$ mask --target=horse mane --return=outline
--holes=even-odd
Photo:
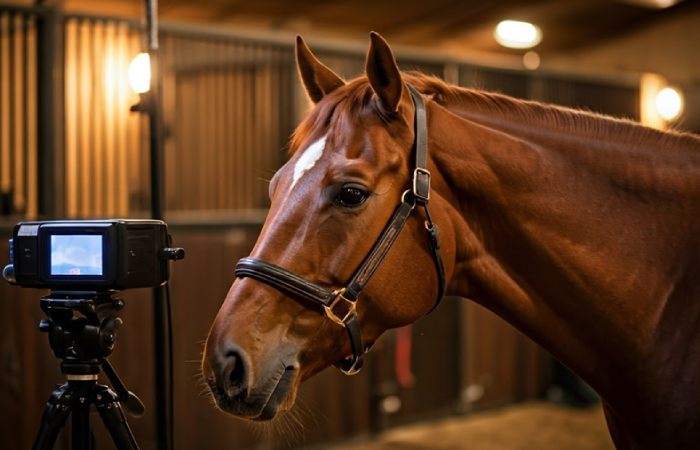
[[[644,142],[648,145],[656,145],[661,148],[686,148],[700,145],[700,140],[696,134],[672,130],[662,131],[647,127],[627,118],[618,118],[598,113],[528,100],[524,100],[497,93],[451,85],[434,76],[415,71],[401,72],[405,82],[414,86],[422,93],[445,108],[461,116],[480,115],[496,115],[503,118],[518,120],[528,124],[553,129],[569,134],[593,136],[611,141]],[[289,152],[295,152],[306,138],[320,129],[328,129],[334,122],[350,120],[351,116],[364,113],[371,109],[385,120],[392,120],[382,110],[377,103],[367,78],[363,76],[349,81],[345,87],[332,92],[316,105],[294,133],[290,141]],[[337,110],[343,114],[335,114]]]

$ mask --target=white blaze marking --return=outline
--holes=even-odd
[[[294,170],[293,180],[290,187],[290,191],[294,187],[297,182],[306,172],[312,168],[321,157],[325,148],[326,136],[324,136],[306,148],[296,163]]]

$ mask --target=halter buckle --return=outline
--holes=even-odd
[[[332,295],[335,297],[329,305],[324,305],[324,309],[326,316],[334,322],[345,327],[345,322],[356,310],[356,303],[348,299],[342,295],[346,292],[346,288],[344,288],[333,291]],[[333,310],[342,301],[347,310],[341,317]]]
[[[413,193],[416,198],[420,203],[424,204],[428,203],[430,196],[431,174],[427,169],[418,167],[420,168],[415,168],[413,176]]]

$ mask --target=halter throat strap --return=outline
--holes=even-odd
[[[344,288],[332,290],[308,280],[281,267],[253,257],[242,258],[237,264],[235,271],[236,277],[242,278],[249,277],[264,283],[297,300],[309,302],[322,308],[328,318],[346,329],[350,340],[352,355],[334,364],[347,375],[357,374],[363,364],[363,356],[370,348],[363,346],[359,322],[356,311],[356,303],[361,293],[395,242],[415,207],[423,207],[425,214],[425,227],[429,235],[429,242],[438,277],[438,286],[437,299],[431,311],[437,307],[444,293],[445,285],[444,267],[440,253],[440,243],[438,227],[433,223],[428,207],[430,196],[430,173],[427,168],[428,150],[427,118],[424,101],[419,92],[411,86],[407,85],[415,106],[414,121],[414,145],[415,163],[411,185],[403,194],[399,204],[367,256],[356,270]]]

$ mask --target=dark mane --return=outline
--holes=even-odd
[[[503,118],[515,119],[528,124],[573,134],[593,136],[609,140],[647,142],[664,148],[700,146],[700,140],[696,134],[676,131],[661,131],[647,127],[629,119],[620,118],[533,101],[517,99],[506,95],[469,88],[453,86],[434,76],[412,71],[401,73],[404,81],[410,84],[445,108],[464,116],[479,115],[496,115]],[[372,90],[365,76],[350,80],[347,85],[331,93],[315,107],[296,130],[290,141],[290,152],[293,153],[309,135],[321,129],[328,129],[332,122],[342,119],[336,117],[335,111],[342,111],[344,116],[364,113],[370,108],[381,116],[382,112],[374,100]]]

